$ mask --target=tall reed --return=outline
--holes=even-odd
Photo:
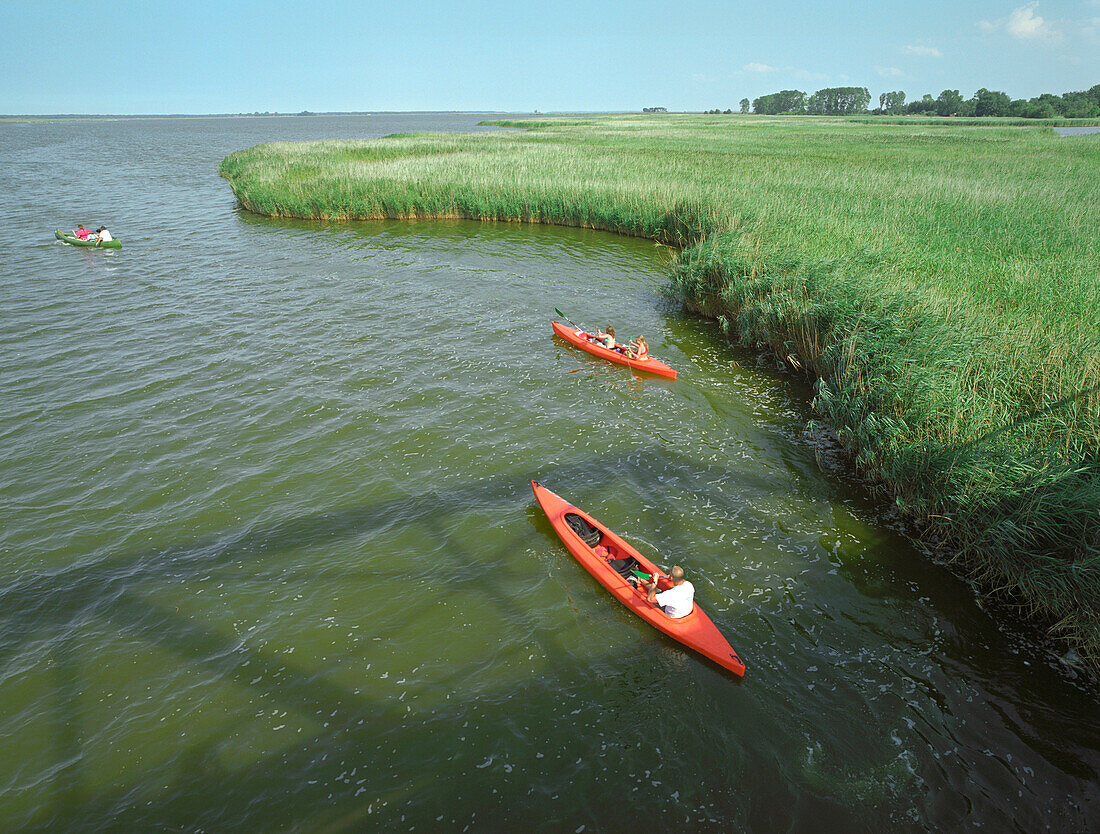
[[[652,238],[681,247],[671,279],[690,308],[719,319],[745,344],[768,350],[816,379],[816,407],[868,472],[904,511],[923,522],[923,536],[978,579],[1079,645],[1085,660],[1100,668],[1100,201],[1100,137],[1059,138],[1047,127],[841,119],[650,116],[501,122],[531,131],[470,135],[413,135],[374,141],[264,145],[226,157],[220,169],[244,207],[267,215],[341,219],[455,217],[585,226]]]

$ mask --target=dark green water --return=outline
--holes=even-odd
[[[577,230],[471,223],[318,224],[267,220],[240,213],[215,167],[226,153],[267,140],[371,136],[424,129],[472,129],[477,116],[375,116],[0,125],[0,207],[8,220],[0,305],[0,829],[100,831],[624,831],[1083,830],[1100,828],[1100,713],[1097,695],[1042,646],[978,605],[968,587],[908,545],[885,506],[861,488],[827,440],[807,431],[809,388],[728,347],[714,324],[686,316],[662,294],[667,253],[652,243]],[[740,683],[629,615],[573,562],[532,500],[534,477],[663,561],[684,564],[702,605],[748,664]],[[676,382],[634,376],[555,342],[548,326],[556,306],[582,325],[614,323],[620,335],[645,334],[655,354],[679,368]],[[53,241],[54,228],[107,223],[124,249],[86,252]]]

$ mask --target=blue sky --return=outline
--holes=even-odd
[[[955,0],[836,2],[756,1],[752,2],[502,1],[273,2],[257,0],[175,3],[114,0],[81,3],[7,2],[0,9],[0,114],[101,113],[125,114],[417,110],[569,111],[632,110],[661,105],[672,110],[737,109],[739,100],[790,88],[811,92],[827,86],[867,86],[876,102],[881,91],[904,90],[909,100],[950,87],[968,97],[979,87],[1002,90],[1014,98],[1084,89],[1100,82],[1100,0]]]

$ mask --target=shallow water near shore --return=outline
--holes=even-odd
[[[1053,130],[1063,137],[1069,136],[1090,135],[1100,133],[1100,126],[1055,126]]]
[[[650,242],[582,230],[464,222],[331,224],[263,219],[239,211],[216,165],[229,152],[264,141],[368,137],[398,132],[473,129],[479,115],[375,115],[0,124],[0,207],[11,220],[0,292],[0,439],[0,827],[9,830],[450,830],[617,831],[632,826],[661,830],[1085,830],[1100,826],[1100,702],[1046,649],[976,603],[969,587],[913,548],[885,504],[861,487],[827,437],[808,432],[810,387],[727,345],[716,324],[688,316],[662,294],[668,251]],[[748,665],[741,683],[631,617],[571,559],[532,500],[534,477],[663,562],[684,564],[705,609]],[[644,333],[653,353],[679,369],[675,383],[631,374],[554,341],[549,324],[557,306],[582,326],[614,324],[621,337]],[[121,251],[79,251],[52,238],[77,223],[106,224],[123,243]]]

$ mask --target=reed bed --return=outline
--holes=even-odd
[[[1075,644],[1085,662],[1100,669],[1100,209],[1100,135],[1060,139],[1048,127],[835,118],[746,118],[677,115],[499,122],[528,131],[469,135],[411,135],[372,141],[264,145],[234,153],[220,167],[244,208],[271,216],[341,219],[454,217],[584,226],[651,238],[677,247],[671,283],[691,309],[718,319],[735,339],[773,354],[816,380],[815,406],[869,475],[919,524],[923,538],[977,580]]]

